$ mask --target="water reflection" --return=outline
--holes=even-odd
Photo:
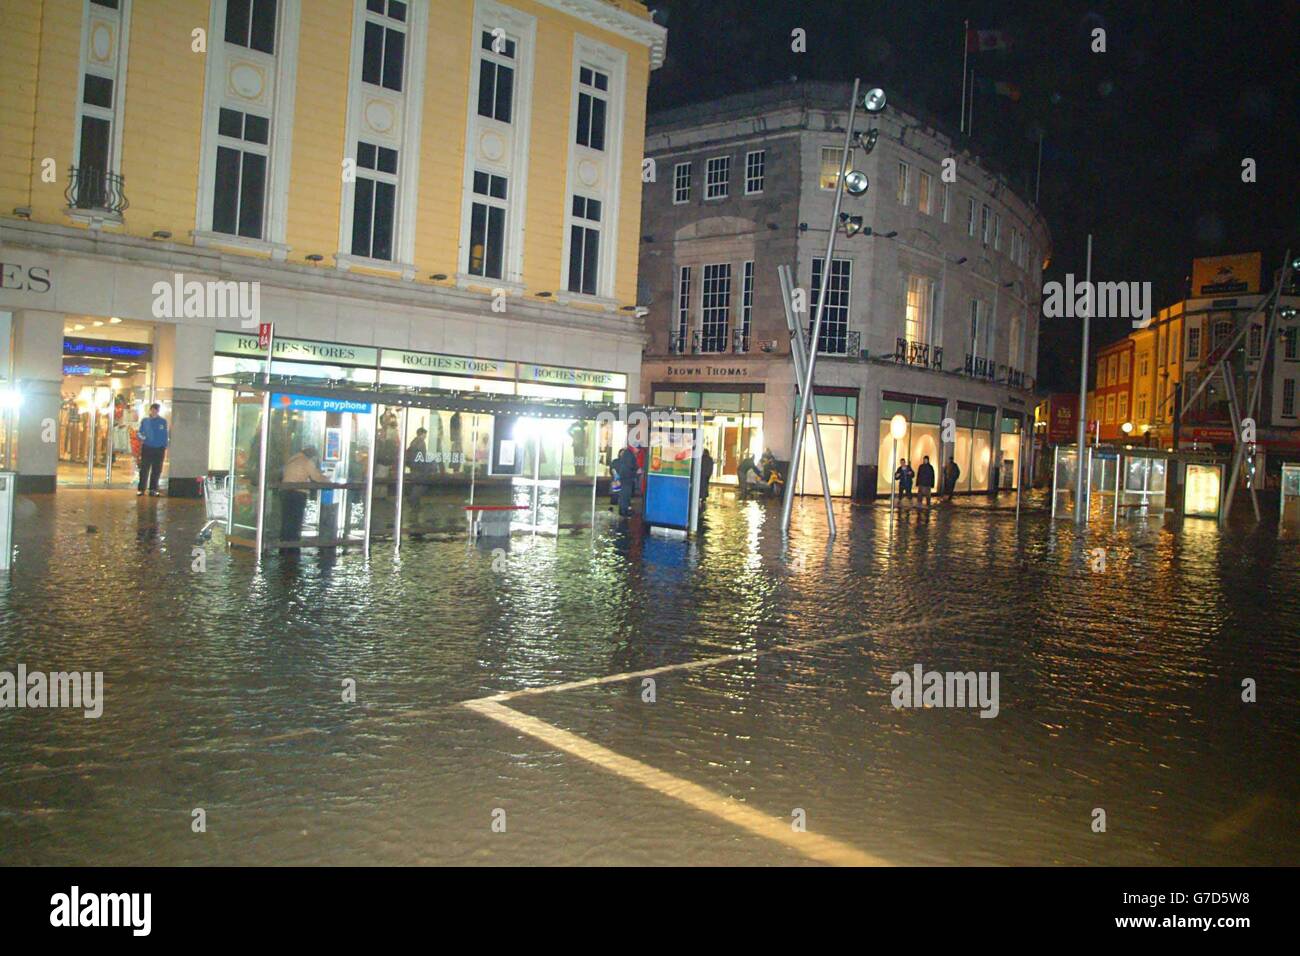
[[[0,668],[105,671],[105,717],[46,711],[0,710],[0,862],[28,862],[802,862],[787,851],[749,839],[463,711],[460,700],[735,653],[756,654],[721,665],[658,675],[656,704],[645,704],[638,680],[522,699],[520,709],[779,816],[804,806],[820,830],[897,862],[1294,863],[1300,559],[1294,546],[1243,524],[1225,536],[1210,522],[1187,520],[1175,531],[1154,520],[1080,530],[1028,508],[1018,527],[1012,512],[962,505],[921,513],[837,505],[840,536],[828,545],[819,498],[797,507],[788,546],[778,532],[779,503],[710,501],[700,542],[671,542],[616,523],[607,531],[468,546],[462,535],[403,542],[400,559],[389,549],[272,555],[258,567],[247,553],[209,547],[205,572],[193,571],[190,544],[203,519],[197,502],[140,507],[127,494],[64,491],[38,500],[18,528],[19,563],[0,589]],[[895,711],[889,704],[890,674],[917,664],[942,670],[998,670],[1002,713],[993,721],[950,710]],[[482,809],[507,803],[530,824],[511,846],[489,842]],[[209,843],[191,841],[186,821],[194,805],[222,823]],[[864,635],[788,654],[758,651],[842,634]],[[1087,826],[1094,806],[1107,807],[1113,829],[1101,840]],[[1260,703],[1241,703],[1242,679],[1259,682]],[[344,681],[356,682],[356,705],[341,702]],[[1093,571],[1095,549],[1104,549],[1105,571]]]

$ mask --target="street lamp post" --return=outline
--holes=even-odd
[[[894,415],[890,423],[890,431],[893,442],[893,449],[891,461],[891,479],[890,514],[892,519],[895,508],[896,479],[898,464],[898,443],[907,433],[908,423],[905,417],[900,413]]]

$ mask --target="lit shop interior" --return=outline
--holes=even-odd
[[[213,472],[229,475],[231,502],[228,532],[233,543],[257,545],[260,501],[262,547],[339,545],[402,536],[465,532],[470,518],[507,520],[510,529],[554,534],[592,526],[600,494],[607,494],[611,462],[628,438],[618,407],[627,395],[625,375],[518,363],[286,340],[277,344],[277,354],[303,356],[274,361],[270,385],[262,383],[265,359],[219,353],[215,359],[211,460]],[[232,351],[241,344],[227,340],[217,345]]]
[[[1086,447],[1083,490],[1085,512],[1089,521],[1109,521],[1116,524],[1122,519],[1142,517],[1163,517],[1167,512],[1190,517],[1218,518],[1222,510],[1225,487],[1225,462],[1209,453],[1192,451],[1168,452],[1159,449],[1095,445]],[[1075,518],[1078,459],[1077,445],[1056,445],[1053,449],[1053,483],[1052,514],[1054,518]],[[1171,492],[1182,496],[1171,498]]]
[[[169,412],[168,391],[154,388],[153,326],[116,318],[69,317],[64,326],[61,402],[58,415],[58,482],[65,486],[124,487],[137,481],[138,425],[152,402],[159,401],[165,418]]]
[[[738,390],[713,391],[656,389],[653,393],[653,405],[701,411],[713,416],[711,422],[705,430],[703,443],[713,460],[712,484],[737,486],[740,462],[750,454],[757,463],[765,450],[763,439],[764,394],[761,390]]]

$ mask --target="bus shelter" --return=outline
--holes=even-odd
[[[1175,455],[1155,448],[1123,448],[1120,453],[1118,473],[1119,483],[1115,505],[1115,518],[1163,515],[1166,509],[1171,466]]]
[[[368,552],[371,541],[457,533],[508,534],[515,531],[551,534],[594,527],[601,485],[608,487],[609,466],[628,439],[627,421],[642,407],[378,384],[341,383],[276,375],[269,382],[256,372],[211,377],[212,386],[234,390],[230,470],[231,499],[226,529],[229,542],[258,549],[359,546]]]
[[[1291,535],[1300,533],[1300,463],[1283,462],[1281,470],[1279,513],[1279,531]]]
[[[1052,518],[1073,518],[1081,505],[1089,520],[1097,516],[1114,518],[1119,499],[1119,450],[1111,446],[1085,446],[1082,462],[1084,474],[1082,503],[1076,501],[1077,489],[1076,478],[1081,459],[1076,445],[1057,445],[1054,449],[1052,500]]]

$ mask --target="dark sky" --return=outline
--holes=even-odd
[[[1259,250],[1264,254],[1265,286],[1288,246],[1300,248],[1300,2],[1230,0],[1187,2],[1038,0],[949,2],[906,0],[653,0],[648,4],[669,30],[667,61],[651,78],[651,110],[798,78],[851,81],[854,76],[897,93],[957,128],[961,90],[963,20],[974,29],[1003,30],[1015,40],[1011,52],[971,54],[978,75],[1016,84],[1022,93],[1019,103],[982,91],[974,104],[974,148],[1009,169],[1013,185],[1032,187],[1039,129],[1045,132],[1040,204],[1053,235],[1054,257],[1045,282],[1071,272],[1082,279],[1086,234],[1094,235],[1093,278],[1098,281],[1151,281],[1156,310],[1185,297],[1192,257]],[[1073,319],[1044,320],[1040,337],[1040,384],[1053,389],[1076,387],[1080,328]],[[1124,335],[1126,320],[1098,320],[1092,342],[1109,342]],[[807,53],[791,52],[791,31],[799,26],[807,33]],[[1107,53],[1090,51],[1092,28],[1105,28]],[[1242,183],[1242,161],[1249,156],[1257,162],[1256,183]]]

